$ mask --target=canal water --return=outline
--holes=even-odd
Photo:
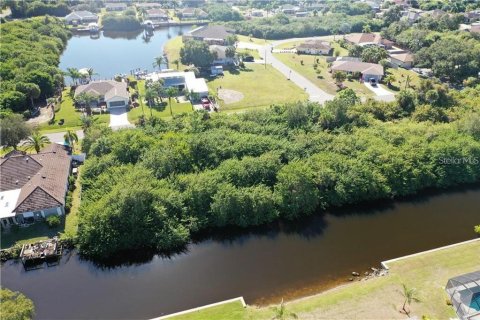
[[[171,38],[175,37],[190,30],[191,26],[178,26],[155,30],[153,34],[149,36],[143,31],[127,32],[101,32],[98,37],[92,37],[87,34],[75,35],[69,40],[67,46],[60,59],[60,63],[59,68],[65,72],[68,68],[93,68],[96,74],[93,78],[97,80],[110,79],[119,74],[130,74],[131,71],[139,68],[142,70],[146,69],[150,71],[154,69],[152,65],[155,57],[163,55],[164,44]]]
[[[474,238],[473,225],[480,223],[480,187],[470,189],[424,195],[406,200],[385,202],[333,211],[326,214],[320,214],[296,223],[278,224],[267,228],[224,237],[219,236],[190,245],[187,252],[166,258],[156,256],[147,261],[113,268],[101,268],[88,261],[81,260],[74,252],[64,257],[59,266],[26,272],[20,264],[11,261],[3,265],[1,272],[2,286],[23,292],[35,302],[37,319],[146,319],[243,295],[247,302],[262,304],[308,295],[346,282],[352,271],[363,272],[385,260]]]

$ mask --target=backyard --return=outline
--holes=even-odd
[[[245,70],[225,71],[224,77],[218,77],[208,82],[208,86],[211,92],[217,92],[217,89],[222,90],[230,90],[228,91],[243,97],[239,100],[233,99],[228,104],[226,100],[220,102],[222,110],[230,110],[257,107],[262,107],[276,104],[307,100],[307,95],[303,90],[293,83],[289,81],[278,71],[268,64],[265,68],[264,64],[247,63]]]
[[[420,319],[424,316],[430,319],[446,319],[455,317],[455,313],[452,307],[447,304],[447,296],[444,289],[449,278],[478,269],[478,256],[480,256],[480,240],[456,246],[396,261],[389,264],[390,272],[388,276],[380,277],[365,281],[361,281],[341,286],[317,295],[293,301],[286,305],[287,312],[294,312],[301,319],[407,319],[406,315],[398,311],[402,308],[404,299],[401,293],[403,284],[416,289],[421,302],[415,302],[410,306],[411,316]],[[224,319],[271,319],[274,314],[271,307],[259,307],[250,306],[245,309],[237,302],[231,303],[172,318],[185,320]]]

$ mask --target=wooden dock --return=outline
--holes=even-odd
[[[58,261],[62,255],[62,247],[57,237],[43,241],[41,241],[31,244],[24,244],[21,251],[20,256],[22,263],[26,269],[35,269],[43,267],[44,263],[47,263],[47,266],[54,265],[58,264]]]

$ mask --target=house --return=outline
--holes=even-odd
[[[146,11],[146,19],[153,21],[168,21],[168,13],[166,10],[160,9],[150,9]]]
[[[402,12],[402,20],[406,21],[410,24],[413,24],[417,22],[421,18],[424,13],[422,10],[412,9],[410,9],[410,10]]]
[[[94,22],[96,23],[98,20],[98,16],[88,11],[74,11],[72,12],[66,16],[64,18],[67,24],[75,24],[73,25]]]
[[[250,14],[253,17],[263,17],[264,15],[264,14],[263,10],[258,10],[258,9],[256,10],[252,10]]]
[[[285,14],[290,14],[292,15],[299,11],[300,9],[299,7],[291,5],[292,4],[286,4],[281,7],[281,12]]]
[[[157,9],[162,7],[159,3],[155,3],[143,2],[145,3],[139,2],[141,3],[137,3],[134,5],[138,8],[136,9],[142,9],[146,10],[153,9]]]
[[[413,67],[414,59],[414,57],[412,53],[408,52],[400,52],[398,53],[394,53],[390,54],[390,56],[389,60],[393,65],[407,69],[409,69]]]
[[[480,22],[475,22],[477,23],[472,23],[470,28],[470,32],[480,33]]]
[[[316,40],[312,40],[314,41],[306,41],[297,46],[296,49],[297,53],[305,54],[320,55],[329,55],[332,49],[332,48],[328,42]]]
[[[384,69],[382,65],[370,63],[355,61],[334,61],[331,67],[332,72],[337,72],[342,71],[348,73],[360,73],[362,81],[368,81],[374,78],[378,83],[382,78],[384,74]]]
[[[178,16],[182,18],[183,19],[206,19],[208,18],[208,14],[204,11],[202,9],[196,8],[185,8],[180,10],[179,11]]]
[[[210,45],[209,47],[210,51],[214,54],[215,58],[212,64],[217,65],[230,65],[235,64],[235,57],[227,57],[227,51],[228,47],[227,46],[215,45]]]
[[[393,45],[394,44],[391,40],[385,39],[378,34],[370,33],[356,33],[345,36],[345,40],[346,42],[351,44],[363,46],[370,45],[374,45],[382,47],[386,49],[390,49]]]
[[[52,215],[65,215],[65,199],[68,189],[68,179],[71,167],[71,158],[65,146],[54,143],[46,147],[37,154],[11,153],[0,159],[0,220],[3,228],[18,224],[29,224]]]
[[[474,22],[478,20],[480,20],[480,10],[473,10],[475,11],[466,12],[464,15],[467,22]]]
[[[106,6],[105,7],[106,11],[123,11],[127,9],[127,4],[123,3],[108,3],[104,5]]]
[[[210,44],[227,45],[227,40],[230,36],[234,35],[233,31],[232,31],[221,25],[208,25],[206,26],[202,26],[190,31],[183,35],[183,41],[194,40],[204,41]]]
[[[88,84],[78,86],[75,91],[75,97],[82,93],[86,93],[94,95],[98,97],[97,106],[102,105],[106,105],[107,108],[110,109],[122,107],[126,107],[129,102],[129,94],[126,82],[119,82],[111,80],[104,81],[93,81]]]
[[[190,71],[186,72],[155,72],[147,75],[146,78],[147,81],[154,81],[163,80],[163,86],[167,88],[171,87],[175,87],[179,90],[184,90],[197,95],[200,97],[204,97],[208,96],[208,87],[206,83],[204,78],[196,78],[194,72]]]

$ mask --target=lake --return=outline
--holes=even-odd
[[[363,272],[385,260],[474,238],[473,226],[480,222],[480,186],[467,189],[441,193],[431,193],[400,201],[387,201],[341,209],[307,218],[295,223],[279,223],[263,228],[224,237],[220,236],[191,244],[186,252],[167,259],[156,256],[146,262],[111,268],[99,268],[91,262],[82,260],[73,252],[65,256],[59,266],[26,272],[20,263],[9,261],[1,269],[2,285],[10,289],[22,291],[35,302],[37,319],[146,319],[243,295],[248,303],[278,303],[282,297],[288,299],[311,294],[346,282],[352,271]]]
[[[110,79],[119,74],[130,74],[131,71],[139,68],[142,70],[146,69],[152,72],[153,66],[154,58],[163,54],[164,45],[169,39],[177,36],[190,30],[191,26],[178,26],[155,30],[152,36],[148,37],[144,31],[128,32],[101,32],[98,38],[87,35],[74,35],[68,42],[67,46],[60,59],[60,63],[59,68],[64,71],[68,68],[93,68],[96,74],[93,78],[97,80],[104,79]]]

